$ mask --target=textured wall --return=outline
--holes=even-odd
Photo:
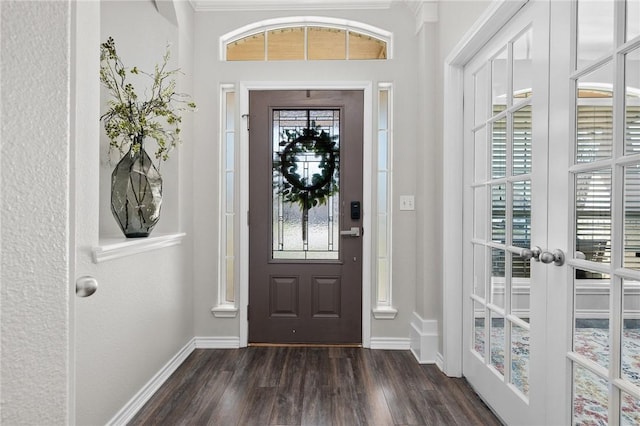
[[[0,381],[2,386],[0,423],[9,425],[30,424],[66,424],[68,419],[69,317],[68,199],[69,159],[69,34],[70,4],[65,1],[34,2],[1,1],[1,103],[2,107],[1,134],[1,225],[2,247],[1,276],[1,331],[2,335]]]

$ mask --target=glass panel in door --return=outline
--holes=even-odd
[[[300,109],[296,110],[274,110],[272,119],[273,187],[272,259],[309,259],[334,260],[339,258],[339,172],[340,168],[339,151],[340,110],[327,109],[317,110]]]
[[[573,141],[574,165],[569,169],[573,183],[573,225],[574,257],[567,262],[572,267],[573,285],[571,346],[567,356],[570,361],[572,374],[571,425],[603,424],[640,424],[640,274],[640,137],[640,41],[637,37],[637,1],[594,1],[578,0],[574,38],[576,42],[575,71],[570,77],[574,90],[573,100],[575,127]]]

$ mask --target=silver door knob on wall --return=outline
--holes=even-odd
[[[565,256],[563,252],[556,248],[553,252],[545,251],[540,254],[540,260],[542,263],[549,264],[553,262],[556,266],[562,266],[565,261]]]
[[[96,292],[98,286],[98,282],[94,277],[88,276],[83,276],[76,279],[76,295],[79,297],[88,297],[92,295]]]

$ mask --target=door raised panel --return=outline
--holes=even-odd
[[[341,280],[339,276],[333,277],[312,277],[312,316],[315,318],[339,318],[341,311]]]
[[[270,280],[270,317],[298,317],[299,313],[299,278],[295,276],[291,277],[276,277],[272,276]]]

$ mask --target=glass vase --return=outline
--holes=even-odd
[[[133,143],[129,150],[113,169],[111,183],[111,210],[124,235],[128,238],[148,237],[152,230],[159,220],[162,200],[162,177],[141,144],[137,146]]]

